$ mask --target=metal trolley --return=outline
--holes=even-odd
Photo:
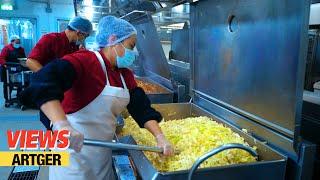
[[[5,107],[9,107],[15,104],[16,104],[23,110],[25,109],[25,105],[24,107],[19,101],[19,97],[18,99],[19,94],[23,89],[27,87],[30,80],[30,75],[31,77],[32,72],[30,71],[22,64],[23,62],[18,63],[8,62],[7,61],[5,71],[6,69],[6,77],[5,82],[6,80],[6,86],[3,88],[7,88],[7,95],[8,99],[5,103]],[[16,93],[14,95],[12,94],[15,90]]]

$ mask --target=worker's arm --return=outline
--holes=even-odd
[[[78,131],[74,129],[68,121],[65,112],[64,112],[60,102],[63,98],[63,95],[65,91],[71,88],[76,76],[76,72],[71,63],[63,60],[55,60],[47,65],[43,68],[36,72],[32,78],[29,87],[21,93],[21,102],[24,104],[28,104],[33,103],[37,104],[45,115],[51,120],[53,126],[53,130],[68,130],[70,133],[70,148],[71,148],[78,152],[80,151],[83,145],[84,136]]]
[[[59,100],[50,100],[41,105],[41,109],[44,113],[51,121],[53,126],[52,129],[55,130],[67,130],[71,133],[69,138],[70,142],[69,148],[73,148],[76,152],[80,152],[82,148],[84,140],[84,135],[72,127],[67,118]]]
[[[164,134],[163,134],[159,125],[157,121],[153,120],[150,120],[146,122],[145,125],[144,125],[147,130],[153,134],[156,140],[157,144],[157,146],[163,148],[163,154],[167,156],[173,155],[174,154],[174,150],[172,145],[171,144],[166,138]]]
[[[73,66],[70,62],[64,60],[58,59],[51,62],[37,72],[33,74],[29,87],[25,89],[22,93],[21,99],[23,103],[27,104],[31,104],[35,103],[39,107],[42,109],[42,105],[50,101],[61,101],[63,98],[64,92],[71,88],[74,81],[76,77],[76,72]],[[52,118],[49,117],[50,120],[56,119],[52,115]],[[49,111],[48,115],[52,114]],[[60,115],[59,118],[63,118]],[[51,107],[51,105],[48,106]]]
[[[134,88],[134,89],[130,90],[130,102],[127,107],[128,110],[132,117],[133,117],[140,127],[143,127],[153,134],[156,139],[157,143],[159,147],[163,148],[164,152],[162,153],[165,155],[171,155],[173,154],[173,150],[172,146],[168,140],[167,140],[162,132],[160,127],[158,123],[162,120],[162,117],[160,113],[153,108],[151,107],[151,103],[149,99],[142,88],[138,87]]]
[[[147,121],[144,125],[144,126],[148,131],[152,133],[154,137],[156,137],[160,134],[162,134],[162,131],[157,121],[155,120],[151,120]]]
[[[51,54],[55,51],[52,48],[52,44],[55,40],[56,39],[52,38],[48,35],[43,35],[37,43],[33,48],[29,54],[26,64],[31,71],[36,72],[41,69],[43,65],[48,63],[48,55],[53,55]]]
[[[35,72],[39,71],[42,67],[42,66],[38,61],[34,59],[28,58],[26,62],[27,67],[32,71]]]
[[[40,108],[47,117],[51,120],[53,124],[59,121],[63,121],[67,119],[64,111],[59,100],[53,100],[43,103]]]
[[[162,118],[161,114],[153,108],[151,107],[151,103],[149,99],[142,88],[141,87],[137,87],[135,88],[130,90],[130,101],[127,107],[128,111],[136,122],[138,123],[139,127],[144,128],[146,123],[151,120],[153,120],[157,122],[161,122]]]

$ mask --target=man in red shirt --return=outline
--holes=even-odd
[[[1,74],[1,79],[3,82],[3,91],[4,97],[7,102],[8,98],[7,83],[6,79],[7,77],[5,66],[6,67],[5,63],[8,62],[18,62],[18,58],[24,58],[26,57],[25,53],[24,48],[21,47],[20,37],[15,35],[10,38],[11,39],[11,43],[5,46],[2,50],[0,56]]]
[[[24,48],[21,47],[21,45],[20,38],[17,36],[15,35],[11,37],[11,43],[5,46],[2,50],[0,56],[0,64],[3,65],[7,62],[18,62],[18,59],[16,58],[24,58],[26,57],[25,53]]]
[[[64,32],[58,33],[52,33],[44,35],[38,42],[32,50],[29,55],[28,59],[26,63],[30,70],[36,72],[51,61],[55,59],[63,57],[63,56],[74,52],[80,49],[78,47],[85,39],[85,38],[89,36],[92,31],[92,26],[91,22],[87,19],[80,17],[74,17],[69,23],[67,28]]]

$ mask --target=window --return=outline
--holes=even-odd
[[[6,45],[10,43],[10,37],[13,35],[17,35],[20,37],[22,46],[25,50],[26,54],[30,54],[29,53],[35,44],[36,30],[36,21],[35,19],[21,18],[0,18],[0,51]]]

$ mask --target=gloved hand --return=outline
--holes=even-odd
[[[163,148],[163,155],[168,156],[170,156],[174,154],[173,146],[171,144],[165,137],[164,134],[158,134],[156,137],[157,145],[158,147]]]
[[[80,152],[82,148],[84,140],[84,135],[72,127],[70,123],[66,120],[61,120],[59,121],[55,121],[57,122],[53,123],[53,130],[68,130],[70,133],[69,142],[70,140],[70,148],[75,150],[76,152]]]

